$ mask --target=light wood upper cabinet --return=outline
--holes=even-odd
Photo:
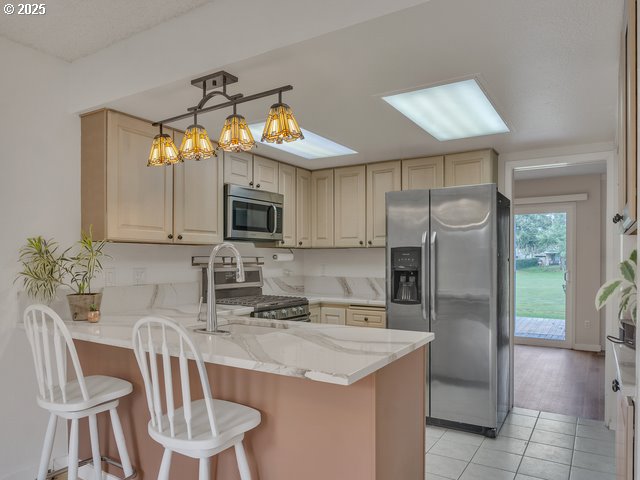
[[[190,160],[173,166],[174,180],[174,244],[211,244],[223,242],[223,163],[221,158],[214,157],[198,161]],[[182,133],[177,131],[173,134],[176,145],[180,145]]]
[[[102,146],[104,151],[88,151],[83,148],[83,195],[83,229],[93,225],[94,237],[118,241],[172,243],[173,221],[173,173],[171,168],[157,167],[146,167],[151,144],[158,130],[149,123],[142,120],[112,111],[100,111],[90,116],[83,117],[83,133],[92,136],[85,128],[92,128],[105,121],[106,152],[103,145],[90,146],[90,150]],[[106,201],[101,212],[92,204],[91,187],[99,183],[106,183]],[[85,185],[85,173],[91,178],[90,183]],[[87,145],[83,138],[83,147]],[[165,133],[172,134],[171,129]]]
[[[253,154],[241,152],[237,153],[229,152],[224,152],[224,183],[229,183],[242,186],[249,187],[253,185]]]
[[[385,192],[396,191],[401,189],[401,161],[393,161],[391,162],[377,163],[366,166],[367,181],[366,196],[366,213],[367,246],[384,246],[386,242],[386,211]]]
[[[311,197],[311,172],[300,168],[296,168],[296,192],[295,213],[296,217],[295,221],[296,235],[296,246],[301,247],[311,247],[312,204]]]
[[[316,170],[311,172],[311,207],[312,237],[311,241],[313,247],[330,247],[334,246],[334,169],[328,169],[326,170]]]
[[[274,192],[279,192],[278,182],[279,176],[279,162],[255,155],[253,155],[253,188]]]
[[[434,157],[409,159],[402,161],[402,190],[425,189],[440,188],[444,186],[444,156],[436,156]]]
[[[296,168],[292,166],[280,163],[279,168],[278,179],[279,193],[284,196],[283,213],[283,239],[280,243],[281,246],[292,247],[296,245]]]
[[[458,154],[446,155],[444,159],[445,169],[444,177],[445,181],[445,186],[457,186],[487,183],[497,183],[498,176],[497,153],[493,150],[483,150]]]
[[[220,158],[212,158],[198,162],[190,161],[170,167],[146,167],[152,141],[158,130],[147,121],[109,110],[100,110],[82,116],[81,124],[82,228],[86,230],[92,225],[94,238],[118,242],[207,244],[222,241],[222,167]],[[180,144],[182,132],[167,127],[164,132],[173,136],[176,144]]]
[[[359,166],[338,168],[334,169],[335,195],[335,220],[334,245],[338,247],[356,247],[365,245],[366,230],[366,170],[364,164]]]

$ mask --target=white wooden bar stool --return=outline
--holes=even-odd
[[[68,480],[76,480],[79,467],[90,463],[94,464],[94,478],[98,480],[102,478],[102,462],[119,467],[124,473],[124,479],[134,478],[136,474],[130,462],[125,440],[117,410],[119,399],[133,392],[131,383],[117,378],[97,375],[84,377],[73,341],[66,326],[59,316],[49,307],[42,305],[31,305],[24,311],[24,320],[27,336],[31,346],[39,392],[37,399],[38,405],[51,412],[43,446],[37,480],[46,480],[67,470]],[[54,472],[48,471],[58,417],[71,421],[69,441],[68,467]],[[113,432],[120,457],[120,461],[100,455],[97,421],[97,414],[109,411]],[[92,453],[92,459],[78,460],[78,422],[84,418],[88,418]],[[71,361],[75,375],[75,379],[67,381],[67,354]]]
[[[210,386],[202,358],[186,329],[168,318],[156,317],[145,317],[137,322],[133,331],[134,350],[144,381],[149,412],[151,419],[148,425],[149,436],[165,448],[158,476],[158,480],[169,480],[172,451],[199,460],[199,480],[210,480],[210,458],[231,447],[235,448],[236,459],[242,480],[251,480],[251,475],[243,444],[244,433],[258,426],[262,420],[260,412],[252,408],[239,404],[212,398]],[[188,364],[188,359],[193,359],[197,367],[204,399],[192,401]],[[176,409],[173,393],[173,374],[171,364],[171,355],[178,357],[178,371],[183,405]],[[160,392],[159,355],[164,382],[166,413],[163,409]]]

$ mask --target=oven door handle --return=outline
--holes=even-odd
[[[277,230],[277,208],[273,203],[272,205],[271,203],[270,208],[273,208],[273,230],[269,233],[274,234],[275,234]]]

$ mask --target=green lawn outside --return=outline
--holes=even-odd
[[[522,317],[565,319],[565,295],[563,289],[563,273],[560,266],[553,266],[549,267],[534,267],[516,270],[516,316]]]

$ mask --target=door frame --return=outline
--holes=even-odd
[[[566,213],[566,247],[567,281],[565,308],[565,341],[560,341],[523,337],[517,337],[514,330],[514,344],[572,349],[575,343],[575,312],[576,244],[576,202],[554,203],[532,203],[520,206],[516,200],[513,211],[514,217],[514,232],[513,236],[515,245],[515,216],[520,214],[553,213]],[[515,273],[514,276],[514,328],[516,315],[515,304]]]

